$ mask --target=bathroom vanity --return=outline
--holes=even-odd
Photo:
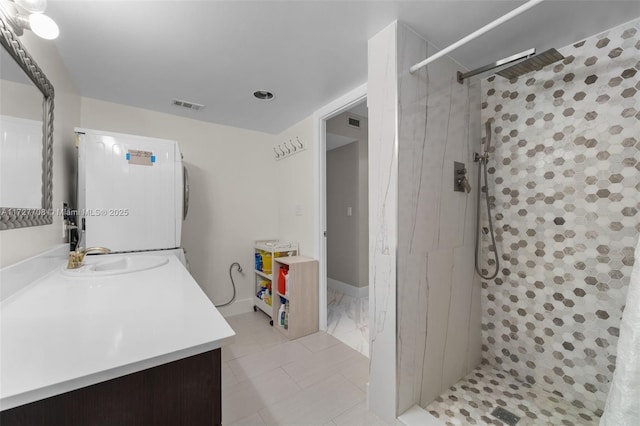
[[[1,322],[0,425],[166,425],[221,425],[221,347],[232,341],[235,334],[175,255],[159,256],[129,254],[123,255],[88,256],[84,267],[77,271],[66,271],[64,261],[58,262],[53,270],[2,300]]]

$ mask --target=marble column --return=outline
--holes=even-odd
[[[480,98],[479,81],[456,82],[456,72],[463,69],[449,57],[444,57],[412,75],[408,68],[436,51],[433,47],[406,25],[395,23],[370,40],[369,44],[370,192],[371,306],[374,317],[372,329],[372,354],[371,407],[375,409],[377,363],[393,363],[396,369],[384,377],[395,384],[395,410],[398,415],[416,403],[424,406],[466,374],[481,361],[480,304],[480,284],[474,273],[475,198],[477,167],[473,161],[473,153],[480,150]],[[473,191],[469,194],[453,191],[454,161],[465,163]],[[388,328],[396,330],[394,342],[387,342]],[[395,311],[389,306],[393,299]]]
[[[396,415],[396,271],[398,190],[397,125],[397,79],[396,56],[398,23],[394,22],[370,40],[368,50],[368,81],[369,143],[369,297],[370,323],[370,357],[369,408],[390,424],[395,421]]]

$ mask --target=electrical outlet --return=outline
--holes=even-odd
[[[295,215],[298,216],[303,216],[303,208],[301,204],[297,203],[295,205]]]
[[[350,217],[352,216],[352,207],[347,207],[347,216]]]

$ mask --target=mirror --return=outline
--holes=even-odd
[[[3,47],[0,53],[0,143],[0,230],[42,225],[52,223],[52,154],[53,132],[53,105],[54,91],[52,85],[4,20],[0,17],[0,43]]]

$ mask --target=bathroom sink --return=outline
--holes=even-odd
[[[114,258],[109,256],[93,256],[85,258],[84,264],[81,268],[75,269],[66,269],[66,264],[63,268],[62,273],[67,276],[82,277],[89,277],[104,276],[122,274],[137,272],[156,268],[166,264],[170,261],[167,257],[150,255],[131,255]]]

